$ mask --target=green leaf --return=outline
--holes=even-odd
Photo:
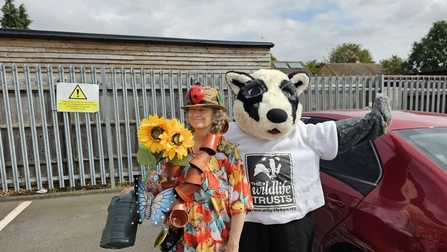
[[[156,166],[157,165],[157,161],[156,158],[148,148],[145,148],[140,145],[140,147],[137,153],[137,160],[139,164],[149,166],[149,168],[152,168]]]
[[[140,144],[139,147],[141,149],[151,150],[148,148],[150,147],[145,146],[147,145]]]
[[[189,163],[188,156],[183,157],[182,159],[178,159],[176,155],[171,162],[178,165],[183,166],[189,165],[187,164]]]
[[[156,164],[157,164],[161,161],[162,157],[162,152],[160,151],[161,152],[153,153],[152,153],[154,156],[156,160]]]
[[[223,105],[223,102],[222,97],[220,93],[221,92],[218,92],[217,97],[218,103],[219,105]]]

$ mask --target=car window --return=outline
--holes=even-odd
[[[328,118],[314,117],[301,117],[301,120],[306,124],[314,124],[326,121],[330,120],[332,120]]]
[[[375,149],[373,142],[369,141],[354,147],[345,152],[338,155],[335,159],[330,161],[324,160],[320,160],[320,171],[321,171],[343,182],[360,192],[361,194],[366,195],[376,186],[382,175],[382,167]],[[307,117],[302,122],[314,124],[330,120],[332,120],[327,118],[313,117]]]
[[[335,159],[330,161],[320,160],[320,170],[340,180],[360,192],[361,194],[366,195],[376,186],[382,175],[382,170],[372,142],[369,141],[354,147],[345,152],[338,155]]]
[[[447,128],[425,128],[421,129],[417,129],[395,130],[394,132],[412,145],[430,159],[440,166],[443,170],[447,171]]]

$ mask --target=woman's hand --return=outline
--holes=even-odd
[[[122,189],[119,196],[121,197],[126,194],[134,190],[134,187],[128,187],[123,189]]]
[[[226,250],[224,251],[229,252],[237,252],[239,249],[239,243],[246,215],[246,214],[245,210],[244,212],[236,213],[231,217],[231,228],[229,234],[229,239],[227,243]]]
[[[227,248],[226,246],[225,252],[237,252],[239,251],[239,247],[238,244],[232,244],[230,243],[232,242],[228,243]]]

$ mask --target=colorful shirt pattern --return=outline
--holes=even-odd
[[[223,137],[217,151],[218,152],[210,160],[205,171],[202,175],[202,186],[194,192],[192,202],[185,203],[189,217],[189,221],[185,227],[183,237],[171,251],[224,251],[229,237],[230,223],[230,219],[233,214],[251,210],[252,208],[252,199],[243,164],[239,154],[239,151],[235,144],[227,142]],[[160,183],[166,179],[163,173],[155,173],[150,176],[148,183],[148,187],[155,195],[161,190]],[[176,181],[182,182],[190,166],[185,166]],[[190,160],[194,155],[190,153]]]

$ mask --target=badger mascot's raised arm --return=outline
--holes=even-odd
[[[226,73],[226,81],[236,96],[233,107],[235,122],[231,123],[228,131],[225,136],[229,141],[237,143],[247,171],[253,198],[254,208],[246,217],[240,243],[240,251],[248,251],[259,252],[310,251],[313,239],[313,222],[310,212],[324,205],[324,197],[319,175],[319,159],[332,160],[337,154],[366,141],[376,139],[385,133],[391,121],[391,111],[388,98],[382,95],[377,96],[371,111],[365,117],[320,123],[315,125],[306,125],[300,120],[302,109],[298,96],[309,85],[309,77],[304,73],[292,73],[287,75],[277,70],[260,70],[250,74],[232,71]]]

